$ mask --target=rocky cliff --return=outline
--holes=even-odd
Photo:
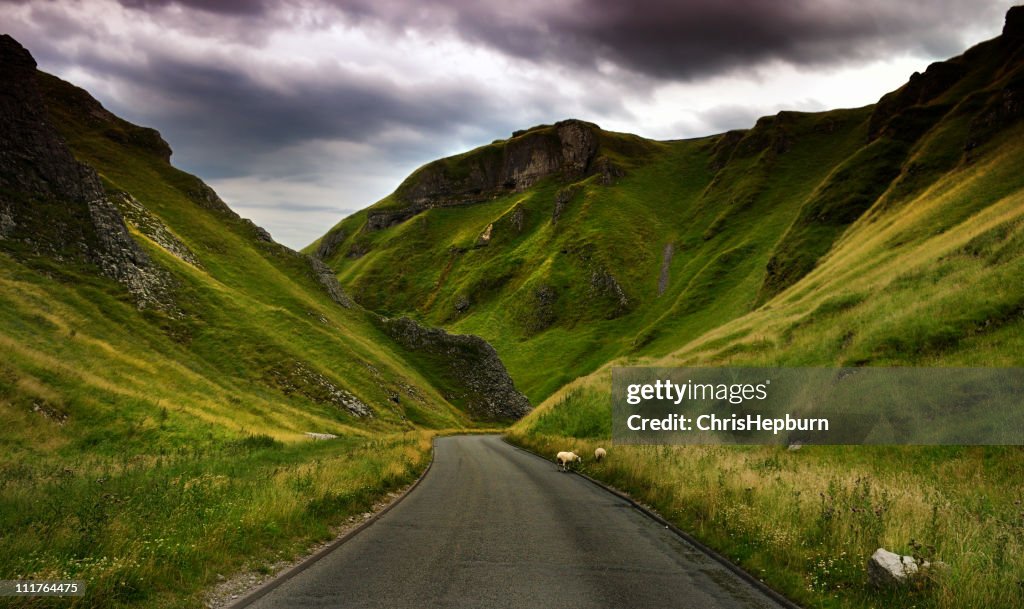
[[[408,318],[391,319],[383,318],[379,322],[387,334],[406,349],[420,356],[421,360],[434,362],[433,368],[447,394],[446,399],[460,405],[477,418],[500,420],[517,419],[531,411],[531,406],[527,398],[515,388],[514,383],[493,347],[480,337],[469,335],[454,335],[437,328],[427,328]]]
[[[130,236],[118,207],[107,195],[95,170],[77,161],[48,120],[36,80],[36,63],[26,49],[9,36],[0,37],[0,113],[5,118],[0,124],[0,246],[20,257],[44,255],[94,264],[105,275],[123,284],[132,294],[140,307],[174,308],[169,293],[170,277],[154,265]]]
[[[597,162],[600,146],[599,127],[592,123],[572,119],[515,132],[510,139],[493,143],[466,154],[429,163],[415,172],[398,187],[396,194],[399,204],[396,209],[374,210],[368,214],[366,229],[379,230],[401,222],[429,208],[461,205],[488,200],[506,192],[526,189],[547,176],[560,176],[569,181],[574,181],[609,165]]]

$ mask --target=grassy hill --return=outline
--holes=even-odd
[[[360,304],[388,314],[404,314],[484,337],[495,345],[518,384],[537,402],[564,384],[618,357],[665,357],[684,346],[716,341],[714,362],[767,337],[762,322],[803,297],[803,314],[828,301],[818,315],[851,308],[894,277],[882,278],[880,264],[905,265],[895,259],[914,250],[914,266],[943,266],[929,279],[904,278],[910,293],[947,273],[970,275],[969,282],[1002,282],[1003,267],[965,268],[973,254],[939,261],[957,243],[1003,222],[990,241],[1013,240],[1013,195],[1020,189],[1019,138],[1020,50],[1016,34],[1008,34],[930,68],[872,107],[817,113],[784,112],[760,119],[753,128],[694,140],[654,142],[580,123],[597,143],[582,172],[555,166],[530,181],[514,182],[523,150],[544,157],[559,126],[540,127],[419,169],[388,198],[347,218],[305,251],[321,255]],[[886,362],[885,336],[860,333],[848,345],[817,348],[791,343],[785,362]],[[905,336],[889,348],[900,359],[926,357],[916,351],[944,351],[994,315],[1000,323],[987,322],[986,333],[1015,320],[1003,310],[970,313],[980,318],[955,322],[938,336]],[[808,340],[824,341],[827,335],[805,318],[801,325]],[[836,279],[841,266],[846,288],[828,294],[823,282]],[[504,171],[513,180],[477,179]],[[847,279],[855,276],[862,288],[852,291]],[[889,321],[903,335],[906,324]],[[854,250],[861,264],[845,256]]]
[[[511,439],[546,455],[571,448],[586,456],[610,440],[610,368],[614,365],[697,365],[830,366],[837,365],[1022,366],[1024,358],[1024,10],[1011,10],[1003,35],[929,68],[870,107],[810,114],[786,112],[759,120],[753,128],[694,140],[658,142],[593,129],[596,145],[588,169],[576,173],[556,167],[534,182],[493,181],[467,197],[463,175],[520,174],[515,158],[529,132],[423,167],[392,195],[370,209],[346,218],[306,251],[322,256],[358,301],[373,309],[405,313],[492,340],[519,384],[540,406],[512,428]],[[1024,603],[1020,480],[1024,457],[1018,447],[807,447],[793,452],[771,447],[617,447],[604,464],[585,464],[587,473],[623,488],[807,607],[1017,607]],[[949,575],[901,592],[876,591],[868,584],[864,563],[877,546],[949,563]],[[438,192],[433,199],[406,195],[418,183]]]
[[[5,35],[0,41],[0,103],[6,122],[0,130],[0,413],[0,571],[7,576],[86,579],[89,592],[85,599],[35,599],[33,606],[197,606],[203,588],[241,568],[261,568],[330,535],[330,528],[418,475],[428,462],[431,430],[478,427],[504,414],[473,410],[482,395],[513,392],[502,367],[481,340],[432,332],[417,345],[403,345],[380,317],[353,304],[322,265],[274,242],[266,232],[231,211],[206,184],[170,165],[171,150],[157,132],[115,118],[82,89],[38,71],[26,50]],[[490,365],[485,383],[461,369]],[[305,433],[334,434],[336,439],[314,443]],[[462,348],[456,361],[442,348],[454,344]]]

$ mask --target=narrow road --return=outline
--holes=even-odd
[[[249,606],[255,609],[340,608],[422,609],[429,608],[558,608],[778,608],[777,603],[727,569],[617,497],[575,475],[560,473],[554,464],[510,447],[493,435],[438,438],[433,467],[421,484],[390,512],[313,565]]]

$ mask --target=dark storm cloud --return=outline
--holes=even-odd
[[[907,51],[941,57],[962,51],[962,32],[971,25],[995,23],[1009,5],[971,0],[840,0],[835,2],[762,0],[631,0],[599,0],[521,3],[510,10],[508,2],[478,2],[470,0],[444,0],[410,10],[406,3],[383,0],[355,0],[331,3],[358,22],[372,20],[402,28],[449,29],[474,42],[524,59],[594,68],[602,61],[657,78],[694,78],[778,60],[799,65],[856,62]]]
[[[145,63],[122,63],[86,53],[78,60],[105,75],[143,91],[150,102],[140,106],[113,109],[175,135],[175,141],[189,150],[190,165],[202,166],[207,177],[226,177],[243,173],[254,158],[315,140],[361,142],[372,140],[389,129],[402,128],[425,134],[457,131],[462,124],[479,122],[500,114],[500,104],[480,92],[438,83],[427,86],[401,86],[388,79],[370,77],[336,68],[327,74],[289,76],[281,74],[273,87],[232,66],[195,63],[160,54],[150,54]]]
[[[261,0],[119,0],[122,5],[130,8],[149,9],[174,5],[215,13],[230,15],[259,15],[265,12],[268,2]]]
[[[430,37],[451,36],[541,65],[559,65],[579,76],[609,63],[628,73],[614,76],[634,94],[663,81],[697,79],[778,60],[798,65],[859,62],[907,51],[942,56],[962,50],[961,31],[973,22],[997,20],[1002,7],[965,0],[839,0],[834,2],[758,0],[693,0],[674,2],[651,0],[523,1],[514,6],[504,1],[443,0],[414,4],[393,0],[305,0],[297,2],[229,0],[119,0],[123,6],[156,14],[174,5],[187,10],[166,17],[204,37],[239,39],[258,47],[272,31],[295,24],[295,12],[287,9],[301,7],[319,17],[303,21],[303,27],[317,28],[326,23],[345,23],[352,27],[378,28],[398,38],[413,30]],[[289,83],[287,92],[266,86],[229,61],[221,64],[200,63],[166,54],[148,57],[144,64],[121,65],[81,56],[76,61],[144,88],[170,102],[141,116],[171,131],[186,145],[217,140],[243,156],[316,138],[364,141],[385,127],[402,125],[432,133],[507,117],[509,129],[517,127],[500,98],[470,83],[413,88],[344,71]],[[591,96],[586,102],[595,115],[622,113],[614,94]],[[538,107],[557,98],[557,91],[537,91],[532,100]],[[209,159],[217,175],[224,175],[233,161]],[[53,10],[48,17],[61,32],[72,26],[60,21],[60,11]],[[712,117],[713,126],[738,124],[732,117]]]
[[[571,0],[556,2],[525,0],[513,4],[503,0],[439,0],[422,3],[397,0],[308,0],[292,2],[229,0],[120,0],[127,7],[150,9],[172,5],[252,19],[248,27],[272,29],[279,26],[277,8],[297,6],[335,11],[356,25],[374,23],[401,32],[413,28],[424,31],[452,33],[472,42],[523,59],[594,69],[603,61],[654,78],[691,79],[778,60],[798,65],[857,62],[897,53],[911,52],[942,57],[962,50],[964,29],[974,24],[989,24],[999,19],[1010,3],[963,0],[839,0],[828,2],[813,0],[630,0]]]

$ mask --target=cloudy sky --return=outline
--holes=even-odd
[[[207,180],[235,210],[269,229],[278,241],[297,248],[306,245],[347,214],[384,197],[417,165],[510,135],[513,130],[576,116],[607,128],[662,139],[698,136],[751,125],[757,117],[783,109],[812,110],[865,105],[904,82],[909,74],[999,33],[1009,2],[992,0],[499,0],[209,0],[0,0],[0,30],[14,36],[34,54],[41,68],[86,88],[118,116],[159,129],[174,150],[173,163]]]

